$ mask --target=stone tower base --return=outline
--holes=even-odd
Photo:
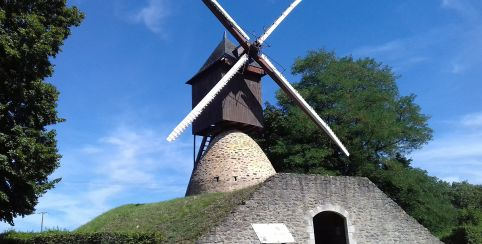
[[[240,189],[261,183],[276,173],[269,160],[256,142],[250,136],[238,131],[229,131],[220,134],[214,138],[206,152],[196,165],[191,176],[187,191],[186,196],[205,193],[220,192],[226,192]]]

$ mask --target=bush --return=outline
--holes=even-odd
[[[461,226],[456,228],[455,228],[451,234],[447,237],[442,239],[445,243],[450,244],[458,244],[462,243],[473,244],[478,244],[482,243],[482,226]]]
[[[56,231],[52,232],[34,233],[15,232],[11,231],[0,235],[0,243],[11,244],[57,244],[62,243],[75,244],[100,243],[104,244],[111,243],[138,244],[136,243],[144,244],[161,243],[163,238],[160,234],[156,233],[109,233],[105,232],[89,233],[82,233],[62,232]]]

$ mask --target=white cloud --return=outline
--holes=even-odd
[[[474,125],[478,126],[482,125],[482,113],[476,113],[467,115],[462,117],[455,123],[450,124],[452,127],[450,132],[437,137],[424,148],[421,150],[413,153],[414,166],[425,169],[435,176],[448,181],[460,181],[465,180],[475,184],[482,184],[482,132],[473,129]]]
[[[165,19],[170,15],[170,13],[167,7],[166,0],[149,0],[147,6],[144,7],[135,14],[132,19],[135,22],[144,24],[148,29],[154,33],[164,36],[165,34],[163,27]]]
[[[473,70],[479,70],[480,65],[482,65],[482,20],[472,24],[466,23],[458,27],[458,29],[452,32],[453,36],[457,36],[454,41],[458,43],[454,48],[453,52],[453,56],[449,59],[451,63],[451,72],[454,74],[462,74],[468,71]]]
[[[138,126],[126,126],[124,122],[110,131],[82,147],[64,152],[65,156],[56,175],[63,178],[56,188],[47,192],[40,200],[36,211],[46,211],[44,227],[49,228],[74,229],[102,213],[118,205],[136,202],[156,202],[167,198],[183,196],[192,168],[192,145],[179,140],[174,143],[168,143],[163,136],[167,130],[157,130],[142,128]],[[24,218],[19,218],[15,220],[17,230],[29,231],[40,229],[40,216],[35,214]],[[0,223],[0,229],[11,229],[9,225]]]
[[[473,128],[478,127],[482,127],[482,113],[472,113],[474,114],[469,114],[464,116],[461,120],[461,124],[466,127],[470,127]]]
[[[454,182],[459,182],[463,181],[463,180],[456,176],[448,176],[450,177],[441,178],[441,180],[451,183]]]
[[[441,3],[442,8],[454,12],[457,16],[461,17],[461,21],[446,34],[456,37],[453,43],[458,43],[455,47],[455,55],[450,59],[451,67],[451,73],[456,74],[461,74],[472,68],[476,68],[482,64],[482,5],[482,1],[478,0],[442,0]]]
[[[92,145],[88,145],[84,146],[81,150],[83,152],[87,154],[96,154],[101,152],[99,148]]]
[[[367,46],[359,48],[356,52],[362,55],[383,54],[381,53],[390,52],[398,52],[406,45],[401,41],[403,40],[393,40],[395,41],[390,41],[386,43],[382,44],[378,46]]]
[[[465,164],[477,164],[478,160],[474,161],[471,159],[479,159],[482,164],[482,134],[459,133],[455,133],[433,141],[427,148],[417,153],[418,160],[434,162],[439,161],[448,162],[448,164],[452,164],[450,160],[458,161],[456,160],[465,161],[466,162],[459,162]]]
[[[476,0],[441,0],[440,6],[448,12],[452,14],[451,19],[454,19],[451,23],[440,26],[436,26],[429,30],[413,36],[409,36],[384,42],[377,45],[368,45],[357,48],[352,52],[354,56],[363,57],[367,56],[374,57],[393,67],[395,71],[403,70],[419,64],[423,62],[430,62],[430,66],[437,65],[439,70],[456,75],[460,75],[472,70],[475,70],[482,65],[482,1]]]
[[[444,8],[456,11],[459,14],[465,18],[472,21],[476,21],[480,19],[481,14],[479,11],[481,6],[479,0],[442,0],[440,5]]]
[[[45,217],[45,222],[44,224],[46,228],[64,228],[71,229],[87,222],[101,213],[106,211],[112,207],[108,202],[109,198],[122,191],[122,187],[113,185],[115,186],[107,186],[91,188],[84,192],[80,192],[61,193],[49,192],[42,199],[37,207],[37,209],[47,212],[48,216]]]
[[[462,63],[454,60],[451,65],[451,73],[456,74],[461,74],[467,70],[467,66]]]
[[[403,70],[414,65],[428,61],[428,57],[424,54],[423,50],[428,48],[431,44],[428,40],[432,38],[438,34],[438,31],[434,31],[429,33],[425,33],[423,36],[419,36],[389,41],[388,42],[373,46],[364,46],[356,49],[352,52],[354,56],[361,57],[374,57],[393,67],[395,71]]]
[[[99,140],[99,147],[104,149],[104,154],[95,158],[98,163],[97,173],[116,183],[153,186],[157,186],[156,173],[164,170],[172,172],[183,173],[189,172],[188,168],[192,167],[192,163],[190,159],[190,144],[181,142],[169,143],[160,135],[150,130],[133,131],[132,128],[120,127],[108,136],[104,137]]]
[[[80,185],[80,189],[71,188],[65,192],[61,192],[54,190],[49,191],[40,199],[39,203],[36,207],[37,213],[42,212],[46,212],[44,216],[44,229],[73,229],[87,222],[93,218],[113,207],[109,203],[109,198],[123,190],[118,186],[112,186],[94,187],[84,190]],[[40,230],[41,217],[40,214],[35,214],[20,218],[15,219],[16,226],[14,228],[18,230],[29,231],[36,231]],[[13,228],[6,224],[1,223],[0,228],[5,230]]]

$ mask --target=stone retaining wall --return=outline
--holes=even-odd
[[[297,243],[314,243],[313,225],[312,218],[321,211],[335,211],[346,218],[349,244],[359,243],[442,243],[414,219],[407,214],[394,202],[366,178],[358,177],[334,177],[314,175],[282,174],[277,174],[266,181],[245,204],[241,205],[220,224],[200,239],[198,243],[260,243],[250,224],[255,223],[284,223],[289,229]]]

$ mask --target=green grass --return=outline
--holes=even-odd
[[[76,232],[140,232],[144,233],[149,232],[155,232],[161,234],[166,242],[193,242],[210,229],[216,225],[230,213],[237,206],[244,203],[254,191],[258,187],[252,187],[245,189],[229,193],[215,193],[176,199],[164,202],[148,204],[129,204],[111,210],[99,216],[76,230]]]

